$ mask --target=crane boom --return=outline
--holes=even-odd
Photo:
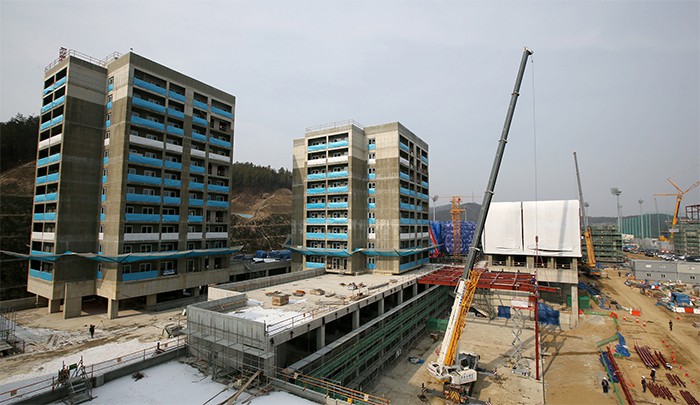
[[[577,181],[582,218],[582,222],[583,234],[586,245],[587,260],[586,265],[589,275],[600,275],[600,272],[596,270],[596,261],[593,242],[590,228],[588,222],[587,212],[584,200],[576,152],[573,153],[575,164]]]
[[[475,354],[457,352],[459,341],[468,317],[468,311],[474,296],[481,272],[473,269],[476,260],[483,231],[493,195],[511,124],[528,58],[533,52],[525,46],[522,56],[510,102],[485,193],[462,275],[457,285],[455,299],[444,338],[437,361],[428,365],[428,371],[432,376],[440,381],[453,384],[467,384],[476,381],[476,365],[479,357]]]
[[[678,194],[653,194],[656,196],[675,196],[677,197],[673,216],[671,228],[675,228],[678,221],[678,217],[680,209],[680,206],[683,196],[687,193],[700,185],[700,181],[697,181],[689,187],[684,191],[669,178],[667,180],[678,190]],[[670,232],[670,240],[673,242],[674,232]]]

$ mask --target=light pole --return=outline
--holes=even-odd
[[[436,195],[432,197],[433,203],[433,222],[437,221],[436,220],[436,203],[440,196]]]
[[[656,212],[657,232],[657,239],[661,236],[660,232],[660,228],[659,213],[657,201],[655,196],[654,199],[654,200]]]
[[[616,187],[612,187],[611,190],[612,195],[616,196],[617,206],[617,223],[618,231],[621,235],[622,234],[621,223],[621,214],[620,195],[623,192]]]
[[[642,205],[644,201],[641,199],[639,199],[638,202],[640,206],[640,219],[641,229],[641,233],[642,247],[644,244],[644,229],[643,210]]]

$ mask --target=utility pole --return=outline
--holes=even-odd
[[[617,204],[617,221],[618,231],[621,235],[622,233],[621,218],[621,214],[620,195],[623,192],[616,187],[612,187],[611,190],[612,195],[616,196]]]

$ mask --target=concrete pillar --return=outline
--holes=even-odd
[[[61,300],[59,299],[48,300],[48,314],[60,312]]]
[[[358,309],[352,313],[352,328],[353,330],[359,328],[360,324],[360,310]]]
[[[64,287],[64,297],[63,318],[66,319],[78,317],[81,315],[81,311],[82,299],[79,294],[74,294],[73,290],[74,286],[67,282]]]
[[[194,287],[191,292],[194,297],[198,297],[200,294],[200,287]]]
[[[280,344],[282,345],[278,345],[274,348],[276,355],[277,359],[277,366],[281,368],[285,367],[286,365],[286,344]]]
[[[415,297],[418,295],[418,283],[416,282],[412,287],[412,296]]]
[[[107,311],[108,319],[114,319],[118,318],[119,305],[119,301],[110,299],[108,301],[108,309]]]
[[[578,303],[578,285],[572,285],[571,288],[571,328],[577,327],[578,319],[579,306]]]
[[[378,315],[383,315],[385,310],[384,305],[384,299],[383,297],[378,301]]]
[[[316,350],[320,350],[321,348],[325,347],[326,343],[325,342],[326,329],[325,325],[321,325],[320,327],[316,329]]]
[[[403,302],[404,297],[403,296],[403,289],[400,289],[397,293],[397,305],[401,305]]]
[[[151,294],[146,296],[146,306],[148,307],[152,307],[156,305],[157,301],[157,295],[155,294]]]

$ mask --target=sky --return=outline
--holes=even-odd
[[[5,121],[18,113],[39,114],[44,67],[57,58],[61,46],[101,59],[113,52],[132,51],[236,96],[234,160],[291,169],[293,139],[302,137],[307,127],[351,119],[367,126],[399,121],[430,145],[430,196],[439,195],[438,205],[447,204],[451,195],[470,196],[463,201],[482,201],[511,96],[524,45],[535,51],[526,69],[493,201],[578,199],[573,153],[577,151],[584,194],[591,216],[616,216],[616,202],[610,188],[621,189],[622,216],[656,212],[653,193],[676,193],[668,177],[684,190],[700,179],[700,2],[696,1],[294,1],[28,1],[0,0],[0,120]],[[656,197],[660,213],[672,213],[676,198]],[[685,195],[682,206],[700,203],[699,187]]]

